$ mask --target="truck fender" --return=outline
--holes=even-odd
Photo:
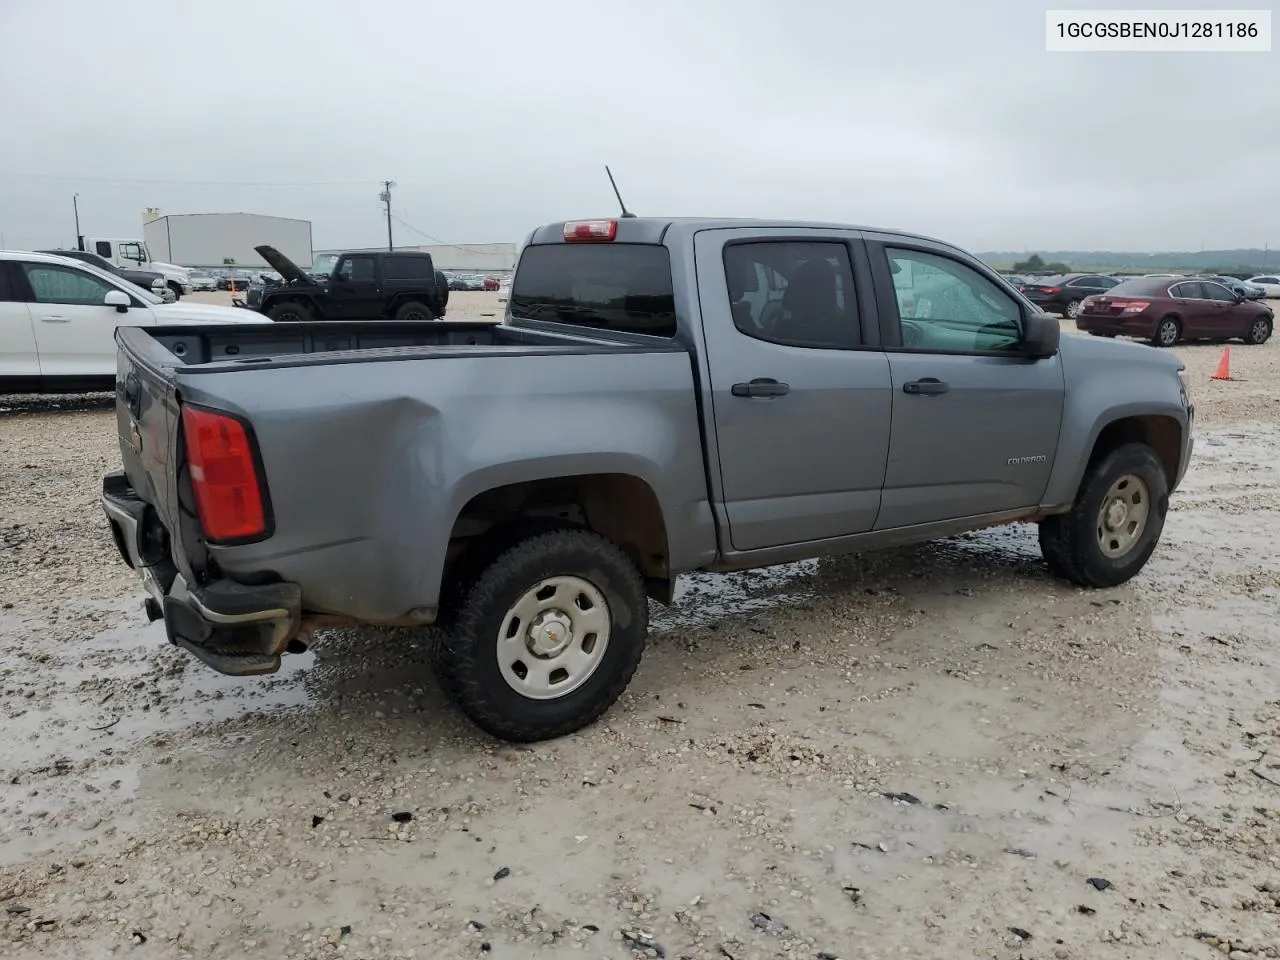
[[[1159,402],[1148,401],[1102,405],[1095,399],[1073,402],[1069,391],[1054,464],[1042,502],[1045,512],[1063,512],[1071,507],[1089,466],[1099,451],[1099,439],[1112,438],[1102,446],[1109,448],[1121,442],[1140,441],[1152,446],[1165,466],[1171,492],[1187,467],[1183,461],[1187,435],[1187,410],[1179,401]],[[1075,391],[1077,395],[1088,391]]]
[[[648,581],[658,584],[670,582],[669,522],[664,512],[660,474],[653,462],[633,454],[566,455],[492,465],[458,479],[451,502],[451,541],[457,551],[457,539],[470,535],[469,526],[496,511],[510,510],[517,524],[550,523],[588,527],[628,550]],[[561,499],[582,507],[581,511],[556,515]],[[441,558],[442,573],[446,557]]]

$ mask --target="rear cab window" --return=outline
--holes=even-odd
[[[383,259],[383,271],[385,279],[391,280],[414,279],[434,279],[434,271],[431,259],[425,256],[409,256],[390,256]]]
[[[531,244],[522,253],[508,298],[511,318],[555,322],[590,328],[669,338],[676,336],[677,326],[669,253],[663,245],[602,242]]]

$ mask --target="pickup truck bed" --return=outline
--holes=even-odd
[[[448,549],[440,532],[453,530],[461,513],[479,535],[503,504],[467,504],[488,490],[528,479],[530,469],[554,477],[605,471],[645,479],[667,504],[678,505],[671,547],[678,562],[697,566],[712,560],[715,540],[705,535],[710,523],[689,354],[675,345],[635,343],[498,327],[491,323],[321,323],[280,326],[120,329],[118,426],[125,469],[112,488],[133,490],[132,514],[114,507],[126,543],[167,542],[160,565],[146,567],[153,614],[193,602],[214,612],[229,581],[305,582],[305,596],[271,621],[272,630],[292,636],[316,623],[426,624],[434,621]],[[246,423],[257,449],[264,486],[269,489],[268,536],[215,543],[202,532],[187,470],[181,413],[183,407],[216,408]],[[199,620],[180,616],[170,623],[171,639],[225,672],[250,673],[276,669],[280,651],[239,655],[212,650]],[[627,424],[632,432],[622,446],[612,439]],[[232,589],[238,604],[246,599],[243,584]],[[466,421],[466,434],[453,433],[452,425]]]
[[[1059,327],[985,265],[940,240],[831,224],[627,219],[554,224],[532,233],[523,247],[503,324],[335,322],[118,330],[117,419],[124,470],[104,478],[103,504],[124,558],[142,573],[152,617],[164,617],[170,639],[218,670],[236,674],[271,672],[318,627],[335,623],[436,624],[436,667],[444,687],[484,730],[517,741],[559,736],[592,721],[615,701],[638,665],[647,633],[648,599],[668,601],[676,574],[695,569],[729,570],[922,541],[1010,521],[1038,522],[1042,551],[1052,572],[1086,587],[1112,587],[1138,574],[1157,544],[1169,502],[1190,458],[1193,412],[1177,358],[1151,348],[1084,337],[1060,338]]]

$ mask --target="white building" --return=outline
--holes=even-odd
[[[309,267],[313,259],[312,242],[312,226],[309,221],[244,213],[160,215],[159,211],[151,209],[144,213],[144,236],[152,257],[157,260],[189,267],[268,267],[254,248],[260,245],[270,245],[298,264]]]

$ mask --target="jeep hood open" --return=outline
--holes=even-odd
[[[315,280],[283,254],[270,245],[261,245],[253,248],[287,283],[300,282],[316,286]]]

